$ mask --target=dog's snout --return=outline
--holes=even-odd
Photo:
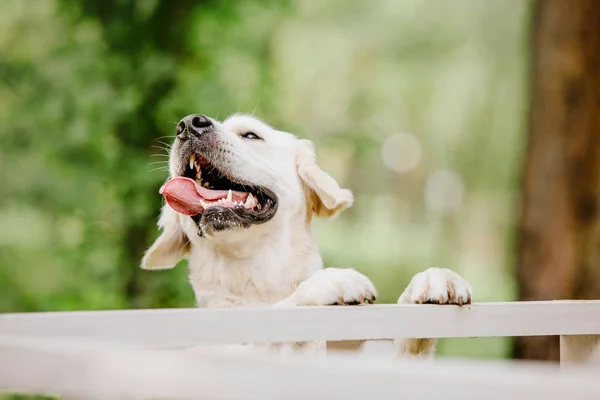
[[[185,130],[190,133],[200,134],[210,129],[213,125],[211,119],[203,115],[199,114],[193,114],[187,116],[181,120],[177,127],[177,133],[180,134]]]

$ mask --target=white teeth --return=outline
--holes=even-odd
[[[202,185],[203,187],[208,189],[209,187],[209,186],[208,182],[206,182]]]
[[[201,199],[199,201],[201,205],[205,210],[210,207],[218,205],[226,207],[244,207],[247,209],[251,209],[258,206],[260,210],[260,205],[252,194],[248,194],[248,196],[245,202],[240,200],[236,201],[232,201],[232,191],[230,190],[226,198],[222,198],[218,200],[210,202],[205,200]]]
[[[191,155],[189,161],[189,168],[193,170],[195,166],[195,161],[196,155],[195,153]]]
[[[207,209],[210,205],[210,204],[205,202],[204,200],[200,199],[201,206],[205,209]]]
[[[250,209],[254,208],[256,205],[256,200],[252,194],[250,193],[247,198],[245,204],[244,202],[244,207]]]

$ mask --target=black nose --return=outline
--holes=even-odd
[[[183,118],[179,123],[177,127],[177,133],[180,134],[186,130],[190,133],[201,134],[208,130],[212,129],[212,121],[207,117],[203,115],[199,114],[192,114]]]

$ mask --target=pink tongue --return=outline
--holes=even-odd
[[[191,179],[186,177],[177,177],[170,180],[160,188],[159,193],[163,195],[168,203],[173,209],[182,214],[191,216],[196,215],[204,211],[200,203],[201,199],[207,202],[211,202],[226,198],[228,194],[228,190],[212,190],[204,188]],[[233,197],[233,201],[245,201],[248,193],[238,192],[232,192]]]

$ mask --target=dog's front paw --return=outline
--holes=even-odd
[[[436,268],[431,268],[419,273],[414,276],[405,291],[400,297],[398,301],[399,304],[422,304],[426,303],[435,304],[455,304],[462,305],[471,303],[472,292],[472,288],[470,284],[458,274],[448,269]]]
[[[369,303],[373,303],[376,298],[376,291],[374,286],[368,278],[355,270],[351,269],[327,268],[316,273],[306,280],[299,284],[292,296],[295,305],[302,306],[329,305],[353,305]]]

